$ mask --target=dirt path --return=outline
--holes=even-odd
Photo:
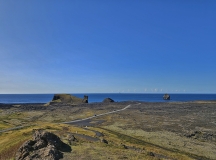
[[[19,129],[25,127],[23,126],[16,126],[18,127],[9,128],[4,130],[0,130],[0,134],[1,133],[13,130]]]
[[[100,114],[89,117],[83,119],[75,120],[67,122],[61,122],[65,124],[69,124],[73,123],[87,120],[98,117],[106,115],[111,114],[118,112],[123,111],[132,106],[130,105],[132,104],[128,105],[122,109],[116,110],[114,110],[110,112]],[[142,103],[139,103],[135,105],[139,105]]]

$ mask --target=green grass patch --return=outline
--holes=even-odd
[[[111,130],[104,128],[100,128],[116,136],[123,141],[133,144],[136,144],[141,145],[146,147],[144,148],[150,148],[148,149],[156,151],[160,153],[161,151],[167,155],[168,156],[172,156],[172,158],[183,159],[199,159],[206,160],[210,159],[203,156],[200,156],[193,154],[182,151],[180,151],[176,149],[165,148],[155,144],[150,143],[140,139],[127,135]]]

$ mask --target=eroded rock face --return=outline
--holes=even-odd
[[[170,95],[168,94],[164,94],[163,99],[166,100],[170,100]]]
[[[114,100],[110,98],[105,98],[103,101],[103,103],[107,103],[114,102]]]
[[[34,159],[47,160],[58,160],[63,157],[63,154],[60,150],[63,143],[60,139],[59,137],[52,133],[44,131],[45,130],[36,130],[34,134],[33,135],[33,140],[30,140],[24,143],[19,149],[16,154],[16,160],[30,160]]]

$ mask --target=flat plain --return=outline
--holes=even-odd
[[[31,139],[33,129],[44,129],[54,133],[60,137],[64,142],[71,146],[72,151],[63,153],[64,155],[63,159],[139,159],[198,159],[216,159],[216,101],[177,102],[153,103],[128,101],[126,102],[102,103],[95,103],[75,105],[67,104],[54,104],[50,105],[40,104],[0,104],[0,159],[14,159],[16,151],[24,141]],[[69,142],[67,138],[68,134],[73,134],[77,141]],[[85,119],[89,117],[93,117],[91,119],[70,123],[63,123],[78,120]],[[129,105],[131,106],[124,110],[120,110]],[[101,115],[109,112],[113,112],[109,114]]]

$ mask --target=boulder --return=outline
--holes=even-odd
[[[30,140],[24,143],[19,149],[16,154],[16,160],[22,160],[39,159],[54,160],[58,160],[61,158],[63,158],[63,153],[60,151],[62,147],[64,144],[60,139],[59,137],[52,133],[44,131],[45,130],[36,130],[33,135],[33,140]]]
[[[67,140],[70,145],[72,145],[73,142],[78,142],[78,141],[74,136],[73,134],[69,133],[67,136]]]
[[[60,149],[62,144],[62,142],[59,137],[52,133],[44,131],[45,130],[36,130],[33,135],[33,141],[37,142],[39,145],[41,141],[45,141],[43,142],[47,144],[45,145],[52,145],[58,149]]]
[[[152,152],[151,152],[146,153],[150,156],[155,157],[155,154]]]
[[[114,102],[114,100],[110,98],[105,98],[103,101],[103,103],[109,103]]]
[[[85,95],[83,99],[81,98],[79,98],[75,96],[68,94],[55,94],[51,102],[50,103],[50,104],[57,103],[66,103],[75,104],[88,103],[88,96]]]
[[[126,144],[121,144],[121,147],[124,149],[128,149],[128,146],[124,145]]]
[[[108,141],[106,139],[102,138],[101,141],[103,143],[108,144]]]
[[[170,100],[170,95],[168,94],[164,94],[163,99],[166,100]]]

